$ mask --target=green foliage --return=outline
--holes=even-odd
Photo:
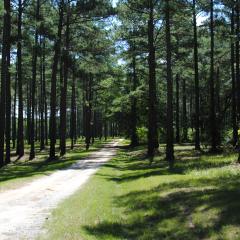
[[[138,127],[137,130],[137,135],[140,143],[147,143],[147,139],[148,129],[145,127]]]

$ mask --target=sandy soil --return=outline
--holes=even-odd
[[[34,239],[41,233],[43,224],[50,215],[52,209],[56,207],[58,203],[72,194],[82,186],[89,178],[92,175],[97,171],[99,167],[114,156],[118,142],[117,141],[107,145],[99,151],[92,154],[87,158],[83,160],[80,160],[67,169],[60,170],[48,176],[45,176],[26,185],[17,189],[4,191],[5,192],[0,193],[0,239],[5,240]]]

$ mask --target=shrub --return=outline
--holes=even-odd
[[[144,144],[142,143],[147,143],[147,137],[148,131],[146,127],[140,127],[138,128],[137,129],[137,134],[139,141],[139,143]]]

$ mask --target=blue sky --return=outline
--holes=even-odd
[[[119,0],[112,0],[113,7],[115,7],[118,1]]]

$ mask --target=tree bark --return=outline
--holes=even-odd
[[[15,149],[16,145],[16,132],[17,128],[16,123],[16,112],[17,96],[17,90],[18,86],[16,85],[18,85],[17,81],[18,83],[17,76],[17,72],[16,72],[15,76],[14,91],[13,107],[12,116],[12,149]],[[17,66],[16,69],[17,70]]]
[[[210,22],[210,26],[211,42],[211,51],[210,55],[211,55],[210,75],[210,119],[210,123],[211,141],[211,150],[212,152],[216,152],[217,150],[217,134],[216,119],[215,92],[214,73],[214,5],[213,0],[211,0]]]
[[[85,113],[85,137],[86,149],[88,150],[90,145],[91,135],[91,128],[92,110],[92,76],[87,76],[86,90]]]
[[[50,144],[49,160],[53,160],[56,158],[55,154],[56,134],[56,89],[57,75],[58,61],[60,56],[61,46],[61,36],[63,24],[63,16],[64,0],[61,0],[59,7],[59,16],[58,29],[57,38],[54,45],[54,55],[52,67],[51,86],[50,108],[50,122],[49,126]]]
[[[235,20],[234,22],[235,14],[234,7],[232,8],[231,21],[231,38],[232,36],[231,43],[231,67],[232,85],[232,122],[233,136],[232,134],[233,140],[233,146],[236,147],[238,142],[238,134],[237,119],[237,114],[236,99],[236,95],[235,72],[235,65],[234,67],[235,61],[235,46],[234,42],[235,42],[233,37],[235,34]]]
[[[236,38],[236,47],[235,45],[236,50],[235,54],[236,60],[236,75],[235,79],[236,83],[236,98],[237,104],[236,102],[237,114],[237,126],[239,130],[240,112],[240,68],[239,43],[240,21],[240,1],[238,0],[236,0],[236,32],[235,30]],[[239,150],[239,157],[238,161],[240,162],[240,149],[239,136],[238,139],[238,145],[237,143]]]
[[[176,143],[180,143],[180,131],[179,116],[179,107],[180,109],[179,100],[179,74],[177,74],[176,77]]]
[[[40,112],[40,151],[45,149],[45,130],[44,123],[45,125],[44,116],[44,103],[45,101],[44,96],[44,92],[43,75],[43,55],[42,57],[43,51],[43,41],[42,36],[40,40],[41,50],[41,54],[40,71],[40,85],[41,89],[40,94],[40,104],[39,108]]]
[[[183,142],[187,142],[188,140],[188,126],[187,109],[187,102],[186,85],[186,80],[184,77],[182,80],[182,120],[183,136]]]
[[[17,142],[17,150],[16,152],[20,159],[24,154],[24,141],[23,112],[23,96],[22,77],[22,13],[23,11],[22,0],[18,0],[18,33],[17,52],[17,66],[18,86],[18,123]]]
[[[133,147],[138,146],[139,143],[137,133],[137,101],[136,96],[132,96],[131,103],[131,146]],[[136,67],[136,58],[134,54],[132,62],[133,73],[132,80],[132,91],[136,91],[138,82],[137,78]]]
[[[151,157],[155,156],[154,155],[154,151],[159,147],[158,138],[157,117],[157,113],[156,106],[157,102],[156,91],[156,63],[155,56],[154,35],[154,16],[153,9],[154,11],[153,1],[151,0],[149,2],[149,9],[148,32],[148,50],[149,54],[148,58],[149,72],[149,79],[148,83],[149,91],[148,89],[149,94],[148,99],[148,149],[148,155]]]
[[[10,31],[9,33],[6,55],[6,127],[5,131],[6,143],[6,153],[5,164],[6,164],[10,163],[11,159],[11,85],[10,66],[10,57],[11,59],[10,52]],[[8,24],[8,28],[11,29],[11,24],[10,9],[10,5],[9,7],[9,13]]]
[[[7,89],[7,85],[11,84],[6,82],[11,80],[10,79],[9,66],[10,56],[9,58],[10,52],[10,32],[11,24],[10,26],[11,17],[10,10],[11,12],[10,0],[4,0],[4,6],[3,29],[2,49],[2,53],[1,74],[1,88],[0,109],[0,166],[1,168],[4,164],[4,144],[6,125],[6,106],[9,104],[6,104],[6,98],[9,93]]]
[[[195,148],[196,150],[200,150],[200,126],[200,119],[199,100],[199,76],[198,57],[198,35],[197,30],[196,11],[196,0],[193,0],[193,17],[194,35],[194,67],[195,85],[195,116],[194,120],[195,124]]]
[[[43,37],[43,41],[42,58],[42,70],[43,86],[43,91],[44,107],[44,116],[45,138],[45,145],[48,145],[48,109],[47,102],[46,85],[46,78],[45,61],[45,52],[46,48],[45,37]]]
[[[106,119],[104,122],[104,136],[105,142],[107,140],[108,134],[108,125]]]
[[[174,157],[173,136],[173,91],[172,70],[172,63],[171,42],[171,34],[170,15],[170,11],[169,0],[166,0],[166,7],[165,11],[166,23],[166,35],[167,65],[167,137],[166,154],[166,158],[169,162],[170,169],[171,167],[172,169],[174,162]]]
[[[72,88],[71,105],[71,118],[70,122],[71,124],[70,129],[71,145],[71,149],[73,149],[76,137],[76,102],[75,83],[76,85],[75,80],[75,75],[73,70],[72,79]]]
[[[29,146],[30,144],[30,137],[31,121],[31,94],[30,90],[31,88],[30,84],[31,85],[30,81],[28,81],[27,86],[27,135],[26,133],[27,137],[27,139]]]
[[[38,28],[37,23],[39,19],[40,11],[40,4],[39,0],[37,0],[36,11],[36,21],[35,30],[34,45],[32,61],[32,75],[31,94],[31,115],[30,134],[30,146],[31,144],[30,150],[30,154],[29,158],[31,161],[34,157],[35,159],[35,133],[36,135],[35,128],[35,107],[36,103],[35,99],[36,87],[36,83],[37,63],[37,58],[38,38]]]
[[[70,32],[70,21],[69,23],[70,17],[69,3],[68,1],[66,8],[67,6],[67,16],[66,23],[65,42],[65,48],[63,53],[64,69],[63,78],[63,82],[61,85],[61,91],[60,110],[60,130],[61,128],[60,135],[60,154],[61,156],[65,155],[66,151],[66,115],[67,95],[67,85],[68,81],[69,63],[69,47],[70,41],[69,36]]]

